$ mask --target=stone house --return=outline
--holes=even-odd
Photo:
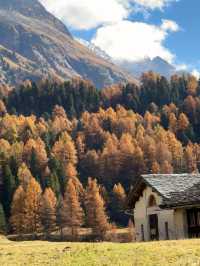
[[[157,175],[143,175],[136,183],[131,193],[130,192],[129,204],[134,211],[134,218],[136,237],[136,241],[146,241],[176,239],[193,238],[200,237],[200,174],[159,174]]]

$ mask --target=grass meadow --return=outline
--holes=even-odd
[[[2,237],[0,240],[0,266],[20,266],[25,265],[30,266],[35,265],[68,266],[113,266],[111,265],[120,266],[167,266],[171,265],[188,266],[200,266],[200,240],[167,241],[160,242],[138,243],[129,243],[125,244],[113,243],[77,243],[36,241],[18,242],[12,242]]]

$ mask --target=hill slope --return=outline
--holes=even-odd
[[[6,83],[14,85],[27,78],[37,79],[43,76],[48,77],[54,76],[61,80],[71,78],[75,76],[92,80],[98,88],[114,83],[133,79],[118,67],[98,56],[75,40],[74,40],[65,25],[45,10],[45,8],[36,0],[10,0],[8,1],[0,0],[0,77],[1,83]]]

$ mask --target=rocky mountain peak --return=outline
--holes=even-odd
[[[55,78],[62,81],[76,77],[87,79],[92,81],[99,88],[116,83],[126,81],[135,81],[132,77],[120,68],[107,60],[102,58],[75,40],[73,38],[65,25],[45,9],[41,3],[37,0],[0,0],[0,83],[5,83],[11,85],[15,85],[26,79],[31,79],[35,80],[43,78]]]
[[[36,0],[0,0],[0,7],[1,9],[5,9],[11,11],[17,11],[25,15],[29,15],[30,16],[34,14],[37,16],[42,13],[45,14],[46,12],[43,6]]]
[[[65,25],[56,18],[46,10],[42,4],[37,0],[0,0],[0,10],[5,10],[5,11],[10,13],[12,12],[16,12],[24,16],[29,18],[41,20],[41,22],[44,21],[48,23],[57,28],[63,32],[71,36],[71,35]]]

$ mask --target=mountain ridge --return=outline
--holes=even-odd
[[[12,0],[7,2],[0,0],[0,45],[2,49],[0,49],[0,79],[1,83],[7,83],[11,85],[15,85],[20,82],[28,78],[35,80],[42,78],[54,77],[62,81],[76,77],[90,80],[99,88],[110,85],[114,83],[130,81],[135,82],[134,78],[119,67],[97,56],[81,44],[74,40],[70,33],[64,24],[47,11],[37,0]],[[25,72],[21,65],[25,61],[29,62]],[[16,54],[19,61],[21,58],[23,62],[12,61]],[[7,49],[7,56],[4,55]]]
[[[177,71],[175,67],[162,58],[158,56],[152,59],[148,58],[146,58],[144,60],[133,62],[121,62],[119,65],[125,69],[125,70],[130,72],[132,75],[134,72],[134,76],[137,78],[138,78],[145,72],[152,71],[157,73],[161,75],[167,77],[165,78],[170,78],[173,74],[177,73]]]
[[[77,39],[80,43],[84,45],[93,52],[95,53],[99,56],[117,65],[125,70],[135,77],[137,79],[139,79],[143,73],[150,71],[156,72],[157,73],[168,78],[172,77],[170,76],[177,73],[180,74],[180,71],[177,71],[177,70],[173,65],[169,63],[164,59],[159,56],[157,56],[151,59],[147,57],[142,60],[138,61],[118,61],[113,58],[112,58],[103,50],[97,46],[90,42],[82,39]]]

